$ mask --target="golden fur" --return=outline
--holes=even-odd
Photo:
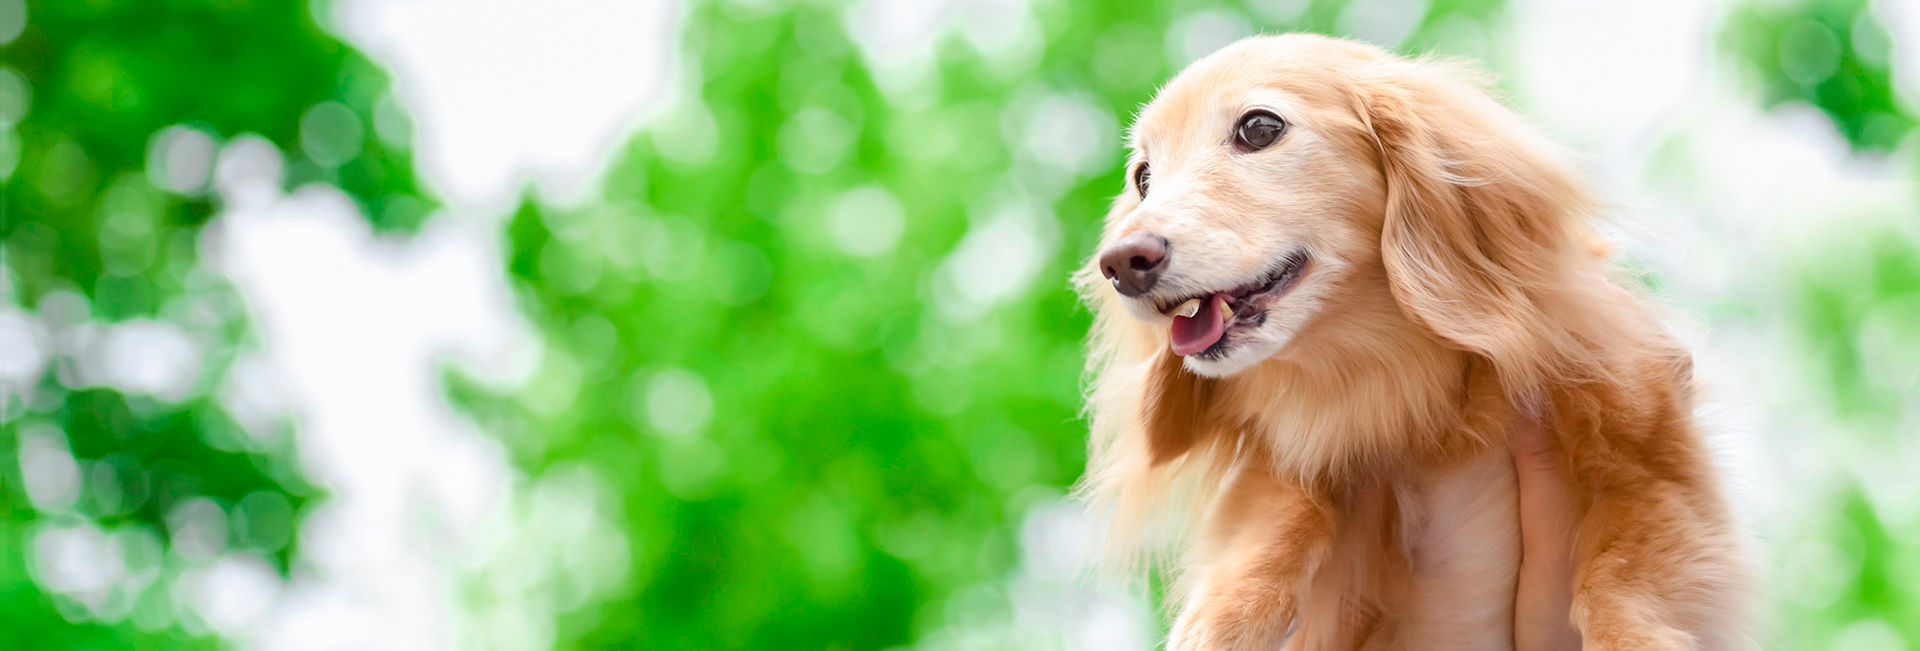
[[[1174,253],[1150,300],[1126,299],[1108,287],[1091,262],[1078,278],[1095,315],[1089,364],[1090,464],[1080,492],[1113,512],[1112,542],[1131,551],[1158,514],[1185,513],[1195,519],[1182,565],[1183,604],[1169,649],[1511,649],[1514,583],[1519,553],[1514,483],[1504,437],[1515,418],[1541,418],[1561,443],[1582,502],[1572,619],[1589,649],[1730,649],[1744,646],[1751,569],[1691,412],[1690,357],[1661,327],[1655,306],[1616,283],[1589,228],[1595,204],[1559,150],[1483,90],[1484,82],[1465,65],[1402,59],[1368,46],[1313,35],[1247,38],[1191,65],[1142,110],[1131,135],[1135,162],[1152,164],[1152,185],[1145,198],[1130,184],[1108,214],[1103,244],[1145,229],[1167,237]],[[1309,272],[1220,358],[1178,357],[1168,347],[1168,315],[1152,301],[1243,284],[1291,247],[1313,252]],[[1279,143],[1259,152],[1235,152],[1228,139],[1239,116],[1255,108],[1273,111],[1290,125]]]

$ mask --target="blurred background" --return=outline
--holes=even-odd
[[[1696,347],[1710,400],[1703,408],[1746,523],[1763,539],[1770,577],[1767,648],[1893,651],[1920,648],[1920,6],[1910,0],[1146,0],[1101,3],[1067,0],[0,0],[0,646],[10,649],[1151,649],[1166,626],[1153,580],[1130,587],[1087,577],[1087,517],[1066,493],[1085,462],[1078,394],[1088,314],[1069,293],[1067,275],[1092,249],[1107,200],[1121,189],[1122,135],[1135,109],[1184,64],[1245,34],[1306,30],[1349,36],[1404,52],[1473,56],[1500,73],[1510,101],[1580,153],[1615,209],[1622,259],[1674,307],[1673,327]]]

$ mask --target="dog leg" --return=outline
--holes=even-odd
[[[1692,650],[1717,651],[1751,646],[1747,619],[1752,591],[1748,550],[1729,515],[1703,443],[1685,422],[1672,417],[1634,437],[1630,432],[1609,432],[1610,451],[1644,460],[1635,464],[1598,464],[1599,454],[1587,454],[1588,464],[1576,464],[1576,478],[1584,479],[1592,499],[1579,533],[1572,619],[1581,630],[1586,651]]]
[[[1743,549],[1731,531],[1731,525],[1712,515],[1719,509],[1700,509],[1671,485],[1667,495],[1613,495],[1597,499],[1586,530],[1596,534],[1587,557],[1577,571],[1572,615],[1588,651],[1690,650],[1713,651],[1742,648],[1744,633],[1742,614],[1749,589]]]
[[[1213,543],[1200,550],[1203,564],[1195,571],[1199,576],[1166,644],[1169,651],[1270,650],[1280,647],[1297,612],[1298,590],[1315,565],[1327,556],[1333,529],[1332,516],[1323,501],[1315,499],[1299,487],[1279,479],[1263,463],[1249,462],[1238,470],[1207,517],[1205,541]]]

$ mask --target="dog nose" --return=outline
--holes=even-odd
[[[1115,288],[1124,296],[1137,297],[1150,290],[1166,267],[1170,258],[1170,244],[1165,238],[1151,232],[1135,232],[1110,246],[1100,254],[1100,265],[1103,276],[1111,280]]]

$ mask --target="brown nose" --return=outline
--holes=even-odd
[[[1152,288],[1167,265],[1170,258],[1170,244],[1165,238],[1145,231],[1131,234],[1105,249],[1100,256],[1100,265],[1103,276],[1111,280],[1115,288],[1124,296],[1135,297],[1142,295]]]

